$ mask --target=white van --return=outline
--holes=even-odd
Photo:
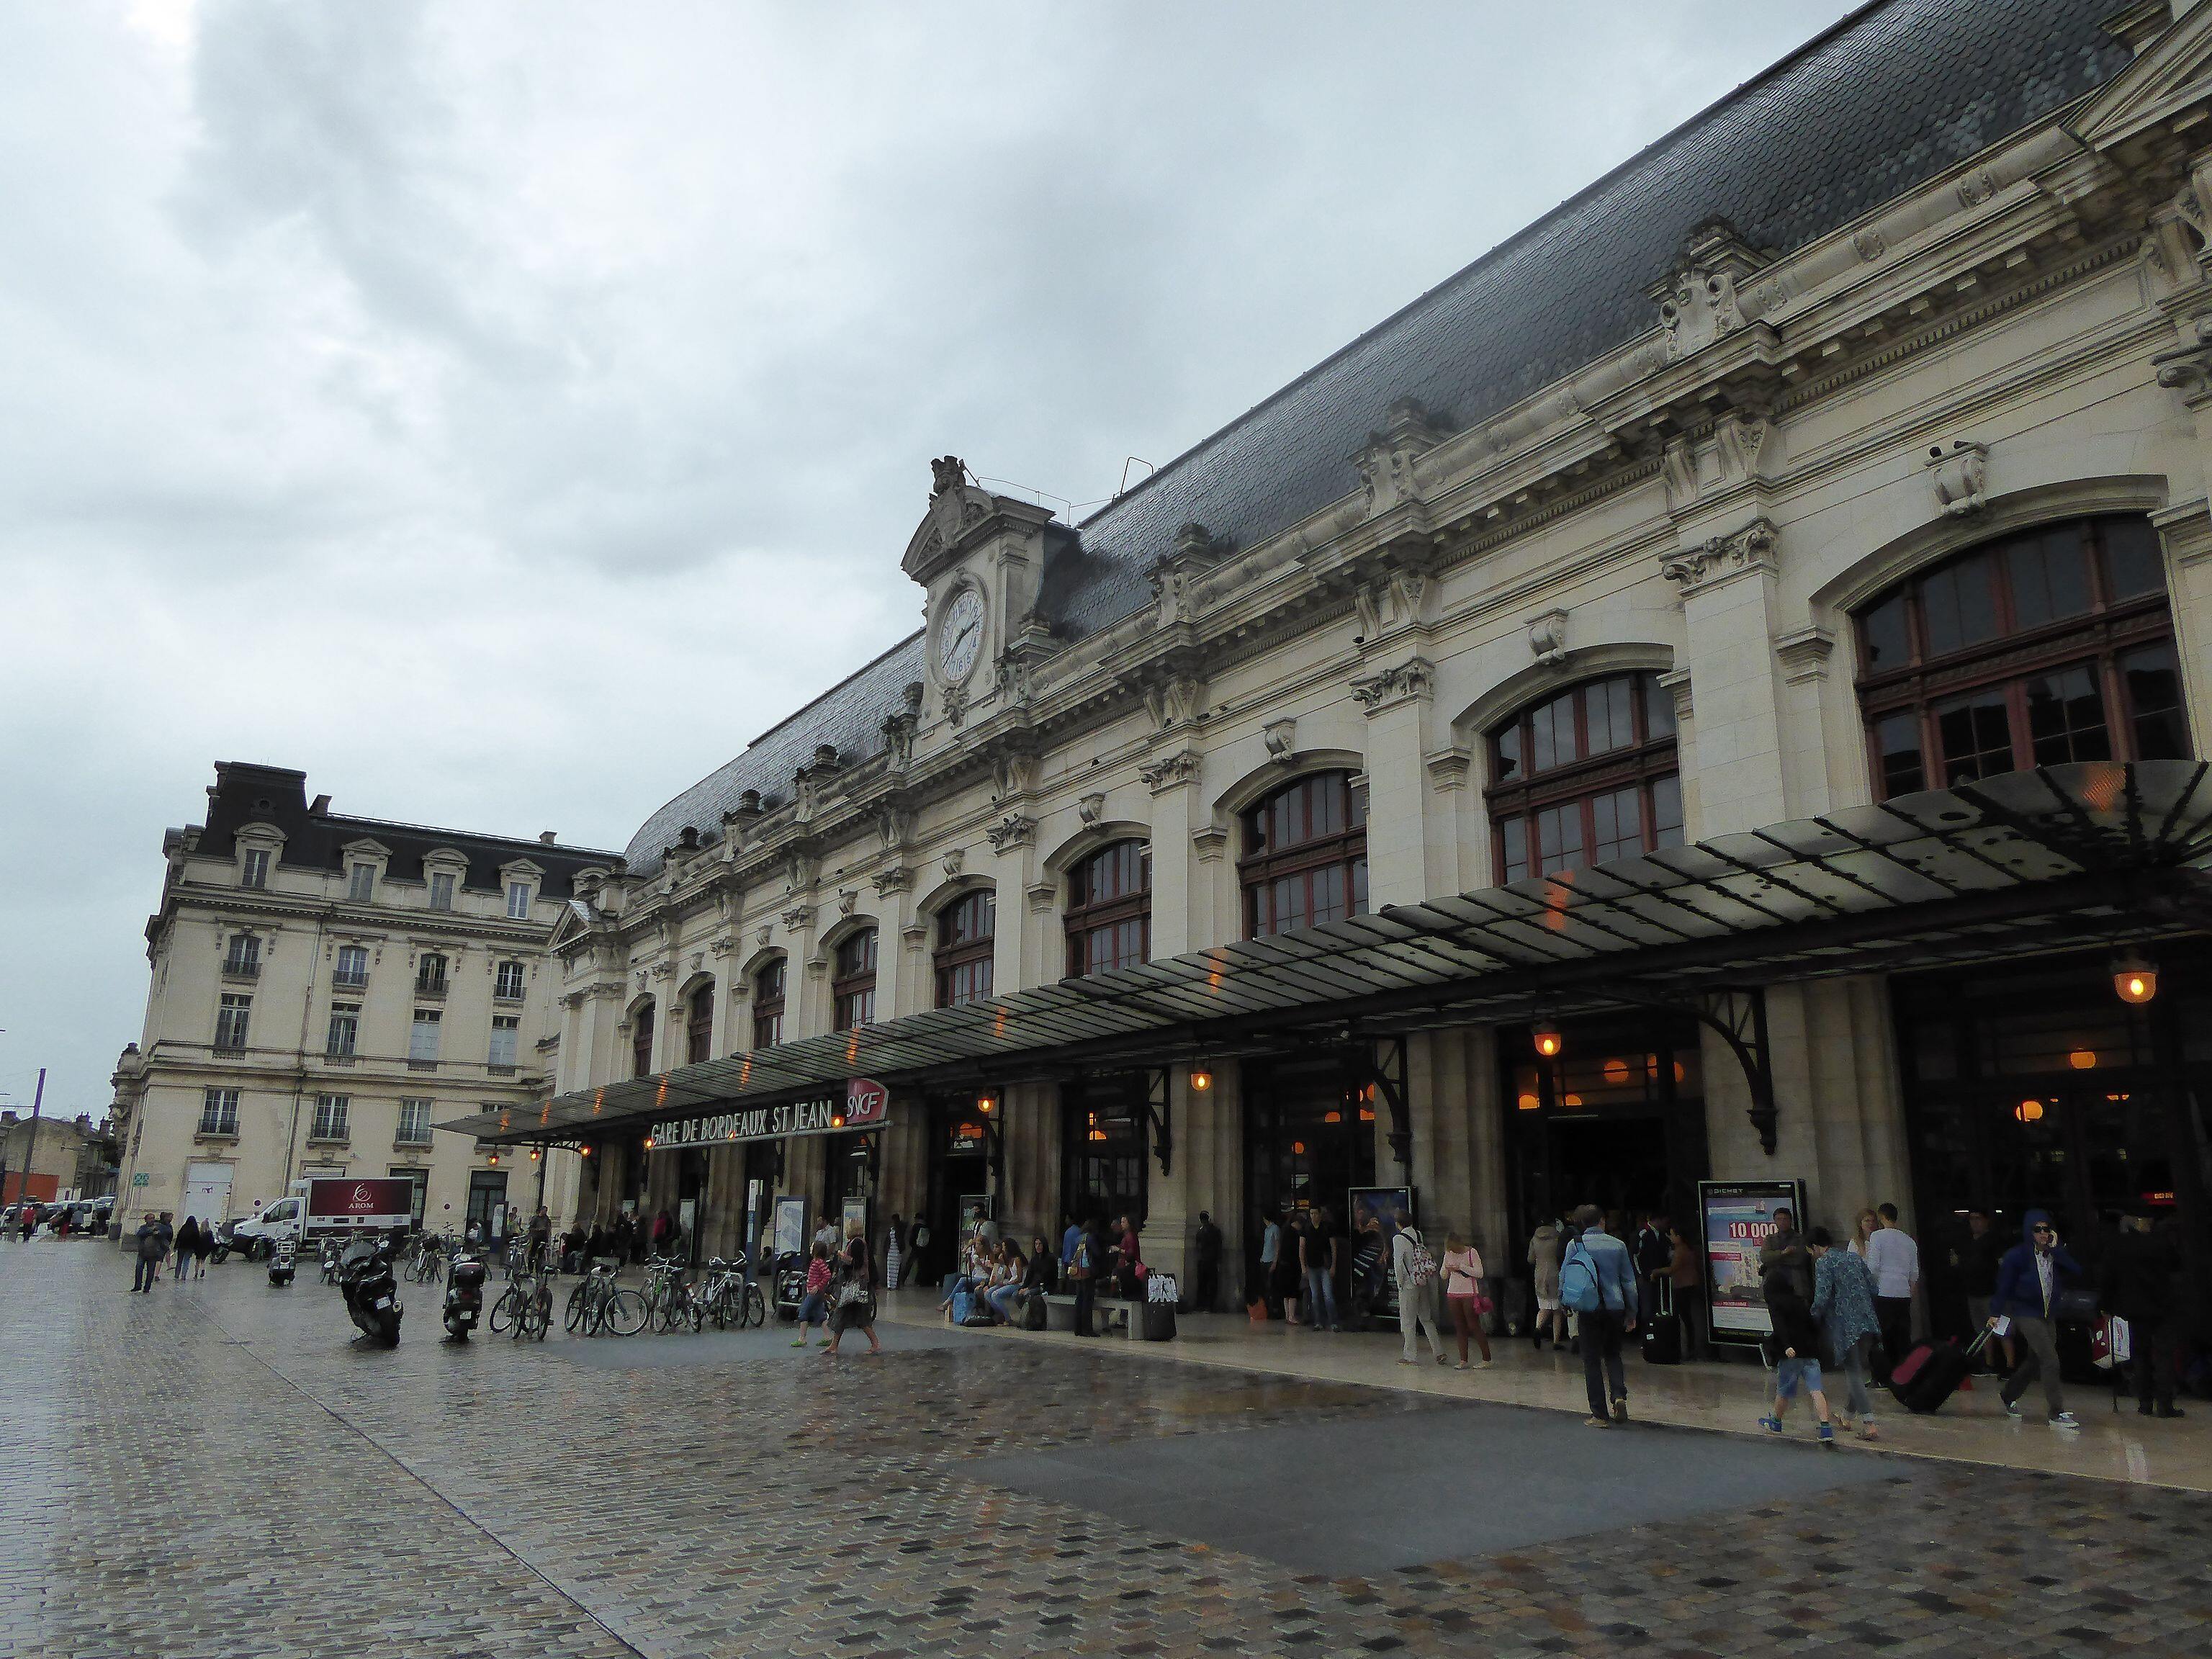
[[[302,1237],[301,1216],[304,1197],[297,1193],[264,1205],[253,1215],[235,1224],[233,1232],[234,1246],[247,1255],[249,1259],[264,1260],[273,1255],[279,1242],[288,1237],[297,1243]]]

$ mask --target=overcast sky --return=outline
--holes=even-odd
[[[897,569],[938,454],[1079,504],[1108,496],[1131,455],[1161,463],[1844,13],[1844,0],[1620,0],[1620,3],[1195,3],[438,5],[75,0],[0,12],[0,1104],[28,1104],[36,1066],[49,1064],[48,1110],[102,1112],[116,1053],[141,1031],[163,828],[198,820],[218,758],[301,767],[341,811],[618,848],[653,808],[919,623],[920,592]]]

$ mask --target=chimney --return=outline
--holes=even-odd
[[[539,832],[538,839],[543,844],[549,846],[556,845],[557,838],[556,831],[550,830]]]
[[[331,796],[327,793],[319,793],[314,797],[309,809],[310,816],[319,816],[328,813],[331,803]]]

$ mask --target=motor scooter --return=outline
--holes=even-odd
[[[293,1283],[295,1272],[296,1241],[288,1237],[277,1243],[268,1259],[267,1273],[268,1281],[272,1286],[288,1287]]]
[[[321,1283],[330,1285],[337,1283],[340,1266],[345,1247],[342,1241],[335,1237],[325,1237],[319,1244],[319,1267]]]
[[[234,1223],[226,1222],[218,1225],[215,1231],[213,1244],[210,1251],[210,1259],[219,1264],[226,1261],[235,1247]]]
[[[483,1314],[483,1289],[488,1275],[488,1267],[481,1258],[465,1251],[455,1257],[450,1270],[443,1309],[443,1322],[450,1340],[465,1343]]]
[[[386,1346],[398,1346],[403,1309],[398,1298],[396,1277],[392,1267],[394,1250],[392,1240],[382,1237],[359,1237],[343,1250],[337,1267],[337,1280],[350,1319],[365,1334]]]

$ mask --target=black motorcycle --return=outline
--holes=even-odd
[[[349,1317],[363,1333],[385,1346],[397,1346],[403,1310],[398,1298],[392,1241],[382,1237],[361,1237],[348,1245],[338,1260],[337,1279]]]
[[[444,1301],[443,1322],[450,1340],[465,1343],[483,1315],[483,1289],[489,1273],[486,1263],[476,1255],[462,1253],[452,1263]]]
[[[209,1252],[210,1260],[219,1264],[226,1261],[237,1245],[234,1235],[235,1222],[224,1222],[215,1229],[213,1245]]]

